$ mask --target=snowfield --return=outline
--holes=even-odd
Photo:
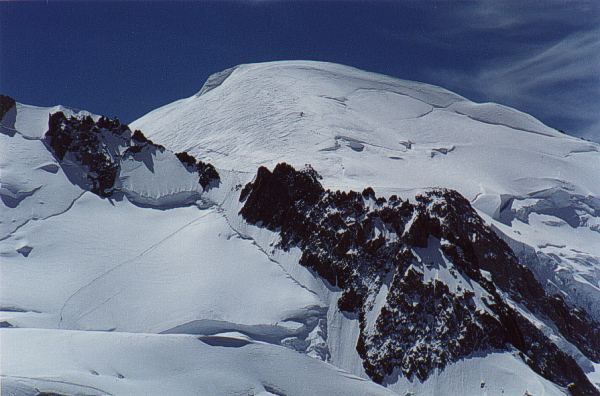
[[[72,202],[84,192],[69,182],[64,173],[52,155],[39,140],[30,140],[20,134],[12,136],[2,133],[0,137],[0,169],[2,173],[0,193],[4,210],[0,211],[0,239],[4,238],[29,221],[48,218],[66,211]]]
[[[280,234],[246,222],[240,214],[240,189],[254,178],[258,165],[271,169],[283,160],[299,168],[309,164],[322,175],[324,188],[361,191],[371,185],[380,197],[395,194],[411,200],[427,187],[449,187],[462,193],[532,271],[549,293],[560,293],[600,321],[600,145],[562,134],[524,113],[495,103],[477,104],[442,88],[322,62],[288,61],[236,66],[210,77],[198,94],[154,110],[129,125],[168,149],[148,154],[141,162],[131,159],[122,161],[118,184],[124,196],[103,199],[75,184],[41,139],[48,128],[48,115],[57,111],[80,117],[93,114],[61,107],[43,108],[19,104],[5,115],[0,126],[0,328],[0,353],[1,395],[37,395],[41,393],[105,395],[430,395],[564,395],[566,390],[536,374],[516,353],[491,350],[453,362],[424,381],[394,375],[382,387],[369,380],[356,349],[359,322],[336,307],[341,292],[298,263],[301,251],[276,249]],[[185,151],[218,168],[220,184],[205,191],[172,153]],[[600,368],[540,320],[538,325],[572,355],[600,390]],[[370,327],[383,305],[390,280],[385,281],[371,308]],[[445,265],[423,275],[458,287]],[[440,251],[429,248],[414,253],[423,261],[440,260]],[[457,282],[480,297],[485,293],[477,283]]]
[[[346,373],[328,364],[282,347],[247,340],[242,337],[229,335],[200,338],[188,335],[163,335],[28,329],[16,330],[1,330],[2,341],[3,394],[37,394],[41,392],[59,392],[63,394],[110,395],[292,395],[392,395],[392,392],[371,382]],[[51,360],[40,359],[42,355]]]
[[[249,340],[238,334],[227,334],[222,336],[196,337],[188,335],[165,335],[26,329],[18,330],[0,330],[2,340],[3,394],[25,395],[51,391],[66,394],[107,395],[145,395],[152,394],[193,395],[246,395],[394,395],[392,391],[340,370],[331,365],[287,349]],[[450,366],[437,379],[421,384],[406,384],[407,391],[399,394],[438,395],[522,395],[525,389],[534,395],[562,395],[560,391],[549,382],[526,375],[528,367],[510,355],[492,354],[485,358],[477,357]],[[38,356],[52,357],[51,364]]]
[[[307,320],[322,309],[320,301],[313,294],[299,286],[247,240],[242,239],[229,228],[223,216],[213,209],[179,208],[166,211],[139,208],[126,201],[110,203],[86,192],[65,214],[26,226],[1,243],[3,256],[2,281],[3,305],[21,310],[42,312],[53,317],[47,326],[74,329],[146,332],[163,332],[196,320],[223,322],[222,326],[256,326],[273,327],[273,332],[286,333],[288,326],[277,324],[292,319]],[[14,312],[3,318],[20,327],[31,327],[29,320],[39,320],[36,315]],[[33,249],[26,258],[16,251],[23,244]],[[22,279],[28,279],[28,288],[9,287]],[[230,288],[236,284],[235,293]]]
[[[379,195],[397,194],[408,198],[426,187],[448,187],[456,190],[470,200],[475,208],[506,234],[506,238],[527,246],[522,256],[548,290],[564,293],[569,301],[586,309],[599,321],[600,312],[600,145],[560,133],[527,114],[495,103],[477,104],[442,88],[366,72],[345,66],[320,62],[284,61],[239,66],[209,83],[211,89],[161,107],[136,120],[132,125],[173,150],[184,150],[213,163],[220,169],[253,172],[259,164],[271,168],[283,160],[299,168],[309,163],[321,174],[325,188],[360,191],[368,185]]]

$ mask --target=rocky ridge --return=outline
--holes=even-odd
[[[89,116],[80,118],[72,116],[67,118],[61,111],[50,115],[49,122],[49,128],[43,140],[59,161],[74,171],[68,173],[74,182],[102,197],[110,197],[120,192],[119,176],[122,162],[129,159],[146,164],[149,169],[153,168],[152,159],[157,153],[169,152],[161,145],[156,144],[149,139],[139,130],[131,131],[127,125],[123,124],[117,119],[101,117],[96,122]],[[198,182],[204,190],[219,183],[219,176],[213,166],[196,160],[185,153],[179,153],[175,155],[190,173],[196,172],[198,176]]]
[[[483,221],[459,193],[445,189],[436,189],[417,196],[415,204],[392,196],[388,199],[376,197],[373,189],[367,188],[362,193],[325,190],[319,182],[319,175],[311,167],[298,171],[282,162],[271,172],[263,167],[259,168],[255,180],[244,187],[239,198],[243,205],[240,214],[249,222],[277,232],[282,236],[278,247],[286,250],[296,246],[302,250],[300,264],[309,268],[342,292],[337,307],[351,315],[356,315],[360,323],[360,334],[356,347],[368,375],[376,382],[384,383],[399,374],[424,380],[436,369],[443,369],[448,363],[471,355],[495,349],[514,350],[534,371],[564,387],[570,384],[576,394],[597,394],[575,361],[561,350],[514,307],[520,305],[555,325],[562,336],[578,347],[590,359],[598,361],[600,326],[581,310],[569,307],[560,296],[548,296],[529,270],[519,263],[511,249]],[[465,283],[456,286],[439,279],[427,279],[428,268],[418,251],[433,248],[439,251],[441,260],[427,264],[445,267],[455,279],[466,279]],[[376,298],[384,286],[389,290],[382,305]]]

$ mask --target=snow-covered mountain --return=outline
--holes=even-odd
[[[272,167],[283,160],[297,167],[309,163],[322,177],[326,188],[361,191],[369,185],[380,195],[396,194],[408,197],[425,187],[447,187],[459,191],[489,221],[509,238],[527,245],[515,244],[544,286],[565,293],[569,301],[586,309],[600,320],[600,261],[600,199],[600,157],[598,144],[567,136],[516,110],[492,103],[477,104],[439,87],[396,79],[339,65],[313,62],[276,62],[240,66],[211,77],[199,94],[162,107],[133,122],[132,126],[174,150],[185,150],[222,168],[254,173],[258,165]]]
[[[496,104],[477,104],[439,87],[401,80],[329,63],[294,61],[237,66],[211,76],[197,95],[159,108],[131,124],[61,107],[39,108],[1,97],[0,216],[0,324],[2,394],[303,394],[458,394],[479,395],[598,394],[600,374],[600,145],[563,135],[522,112]]]

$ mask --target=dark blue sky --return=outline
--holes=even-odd
[[[435,2],[296,2],[268,1],[144,3],[140,2],[76,2],[50,3],[0,3],[0,90],[21,102],[39,105],[63,104],[121,118],[129,122],[158,106],[196,93],[211,73],[242,63],[289,59],[307,59],[337,62],[372,71],[443,86],[476,101],[495,101],[516,107],[532,114],[548,124],[572,134],[600,141],[600,115],[597,109],[600,99],[600,2]]]

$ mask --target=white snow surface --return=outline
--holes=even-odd
[[[29,221],[48,218],[64,212],[83,191],[70,182],[56,160],[40,140],[29,138],[29,135],[42,134],[47,130],[48,115],[32,106],[23,106],[25,114],[18,113],[17,119],[26,125],[39,123],[39,114],[45,114],[46,128],[30,129],[22,133],[17,130],[12,129],[13,123],[8,124],[2,123],[0,133],[0,198],[2,202],[0,213],[0,240]],[[7,130],[13,135],[6,134]],[[27,122],[31,118],[32,122]]]
[[[198,174],[194,171],[190,171],[175,157],[174,153],[168,150],[163,151],[157,150],[153,153],[147,152],[137,156],[141,161],[130,157],[122,160],[119,178],[120,189],[125,193],[129,200],[138,204],[162,207],[179,206],[191,203],[199,198],[203,188],[198,183]]]
[[[105,395],[305,395],[392,395],[392,392],[367,380],[346,373],[329,364],[284,348],[228,336],[199,338],[188,335],[163,335],[28,329],[0,330],[2,339],[1,352],[3,395],[20,394],[13,390],[30,389],[68,394]]]
[[[398,394],[431,395],[562,394],[562,390],[540,377],[511,353],[495,353],[467,358],[452,364],[423,383],[400,378],[389,380],[388,390],[360,377],[366,378],[356,347],[358,321],[339,312],[336,305],[339,293],[298,263],[299,250],[276,250],[277,234],[245,223],[239,215],[239,187],[252,180],[258,165],[272,167],[283,160],[299,167],[309,162],[323,177],[325,187],[360,190],[371,185],[379,195],[399,194],[408,198],[428,186],[452,187],[471,199],[480,213],[520,250],[539,278],[583,306],[600,306],[599,237],[600,158],[598,145],[563,135],[522,112],[495,104],[476,104],[439,87],[396,79],[330,63],[294,61],[239,66],[214,75],[197,95],[159,108],[130,125],[173,151],[186,151],[217,166],[222,185],[205,193],[169,151],[153,155],[150,162],[123,161],[119,182],[126,195],[122,200],[102,199],[73,185],[40,139],[47,128],[47,114],[64,108],[41,108],[18,104],[16,113],[4,118],[0,135],[0,320],[16,327],[0,330],[0,363],[2,394],[33,394],[37,391],[94,394],[202,394],[371,395]],[[454,283],[442,262],[426,276]],[[385,285],[372,307],[375,315],[386,295]]]
[[[30,312],[37,311],[54,318],[43,327],[94,330],[112,330],[136,332],[164,332],[194,321],[204,321],[208,327],[213,322],[222,322],[218,328],[245,327],[261,336],[284,334],[286,329],[277,323],[293,319],[304,320],[319,311],[320,301],[311,293],[294,283],[276,264],[230,229],[222,214],[214,209],[199,209],[195,206],[164,211],[140,208],[125,201],[111,203],[87,192],[65,214],[22,228],[0,244],[3,259],[1,284],[2,288],[2,305]],[[4,317],[19,327],[35,327],[38,320],[16,312]],[[24,244],[33,248],[27,258],[15,251]],[[10,287],[27,279],[28,288]]]
[[[588,310],[596,319],[600,320],[600,160],[600,145],[560,133],[527,114],[496,103],[475,103],[440,87],[390,77],[336,64],[306,61],[283,61],[238,66],[210,80],[210,89],[161,107],[136,120],[132,125],[173,150],[185,150],[214,164],[219,168],[253,172],[261,165],[271,168],[282,160],[299,167],[310,163],[323,177],[323,184],[331,189],[360,190],[371,185],[378,195],[398,194],[408,198],[426,187],[445,187],[457,190],[472,202],[474,207],[509,238],[527,247],[520,258],[533,269],[540,282],[552,292],[563,292],[569,301]],[[516,218],[511,214],[532,197],[532,215]],[[546,220],[538,220],[536,212],[551,212]]]

